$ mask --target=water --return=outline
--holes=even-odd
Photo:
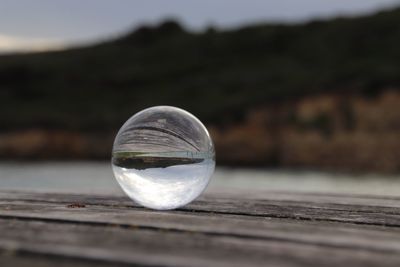
[[[187,204],[199,196],[206,188],[214,171],[215,163],[214,147],[211,138],[203,124],[191,114],[181,109],[167,106],[159,106],[144,110],[134,115],[122,126],[115,139],[112,156],[112,166],[116,179],[124,192],[137,203],[148,208],[163,210],[176,208]]]
[[[206,189],[206,193],[230,193],[234,195],[239,191],[267,195],[270,191],[291,193],[306,192],[344,194],[360,194],[394,196],[400,196],[400,175],[381,175],[377,174],[359,175],[331,173],[327,172],[307,171],[251,169],[217,167],[210,183]],[[42,192],[71,193],[109,195],[120,195],[124,194],[113,175],[112,169],[109,162],[84,162],[0,162],[0,190],[8,190]]]

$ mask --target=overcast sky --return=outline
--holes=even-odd
[[[353,15],[369,13],[381,9],[400,5],[400,0],[240,0],[113,0],[0,0],[0,52],[15,50],[46,49],[54,47],[61,47],[77,43],[88,42],[121,34],[143,23],[155,23],[171,17],[176,18],[184,24],[189,29],[200,30],[209,25],[213,25],[222,28],[230,28],[252,23],[273,21],[288,22],[295,22],[319,18],[327,18],[340,15]]]

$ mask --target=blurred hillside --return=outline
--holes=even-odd
[[[328,21],[316,21],[300,25],[257,25],[229,31],[219,31],[210,27],[205,33],[189,33],[176,22],[168,21],[156,27],[144,26],[121,38],[91,46],[56,52],[0,56],[0,156],[4,158],[108,158],[113,136],[125,120],[141,109],[156,105],[173,105],[186,109],[200,118],[210,129],[215,140],[219,163],[242,165],[325,168],[363,171],[370,170],[396,172],[400,170],[400,51],[400,9],[357,18],[340,18]]]

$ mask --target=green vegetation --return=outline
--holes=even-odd
[[[230,31],[219,31],[211,29],[203,33],[189,33],[174,22],[166,22],[157,27],[142,27],[130,34],[119,39],[92,46],[71,49],[66,51],[4,56],[0,56],[0,130],[35,127],[42,127],[89,131],[96,130],[115,130],[131,115],[143,108],[154,105],[175,105],[188,110],[208,122],[222,122],[240,119],[247,107],[331,90],[362,93],[368,95],[375,94],[386,87],[400,85],[400,9],[358,18],[340,18],[329,21],[316,21],[300,25],[258,25]]]

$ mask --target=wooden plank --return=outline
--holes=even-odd
[[[400,259],[397,253],[389,253],[361,250],[350,250],[346,248],[340,248],[284,242],[273,240],[261,240],[222,236],[204,235],[199,233],[160,231],[136,228],[107,227],[69,223],[38,222],[34,221],[8,220],[0,219],[0,230],[3,234],[0,243],[1,250],[15,251],[16,255],[26,253],[35,254],[43,256],[62,257],[76,260],[108,262],[114,262],[120,264],[134,264],[164,266],[263,266],[267,264],[273,266],[310,266],[314,264],[318,266],[333,266],[341,263],[345,263],[351,266],[398,266]]]
[[[359,205],[377,206],[394,207],[400,207],[400,197],[396,196],[367,195],[357,194],[351,194],[353,195],[345,194],[321,193],[312,192],[274,191],[248,191],[244,190],[224,191],[219,190],[207,195],[210,197],[218,196],[220,198],[233,198],[257,200],[297,201],[295,202],[301,201],[321,203],[341,204],[348,205],[346,204]]]
[[[49,254],[43,255],[35,253],[30,253],[26,251],[22,252],[22,251],[17,252],[15,251],[0,251],[0,260],[1,266],[8,266],[12,267],[16,266],[21,267],[32,267],[36,266],[45,267],[55,267],[53,266],[62,267],[92,267],[90,266],[97,267],[126,266],[132,266],[129,264],[124,264],[113,262],[100,261],[92,260],[86,260],[82,258],[78,259],[69,257],[63,257],[63,255],[51,255]]]
[[[366,196],[356,197],[347,197],[347,205],[334,200],[341,196],[307,195],[299,194],[300,202],[283,195],[279,200],[279,193],[261,197],[249,196],[207,195],[185,208],[175,211],[158,212],[140,208],[124,197],[0,192],[0,260],[20,267],[29,262],[40,265],[76,263],[80,266],[125,265],[134,264],[148,266],[262,266],[267,264],[275,266],[331,266],[339,264],[355,266],[400,266],[400,243],[399,210],[396,206],[397,199],[380,198],[375,202]],[[371,205],[362,205],[360,201],[365,201]]]
[[[148,229],[161,229],[180,232],[184,231],[199,232],[210,235],[231,236],[259,239],[287,241],[296,243],[317,244],[326,246],[355,248],[360,249],[393,252],[400,252],[400,229],[396,229],[369,226],[363,227],[333,223],[310,222],[275,219],[263,219],[241,215],[229,215],[214,213],[207,214],[203,213],[193,213],[174,211],[162,212],[120,207],[106,207],[86,205],[82,208],[68,208],[68,206],[47,203],[43,204],[37,203],[32,204],[20,203],[6,203],[0,202],[1,218],[22,219],[29,220],[63,222],[77,222],[93,225],[129,227],[136,227]]]
[[[342,194],[302,192],[268,191],[255,191],[238,190],[236,189],[232,191],[211,190],[207,192],[201,197],[198,199],[211,199],[215,198],[222,199],[224,198],[242,200],[240,199],[253,200],[265,200],[288,201],[296,201],[315,202],[320,203],[361,205],[387,207],[400,207],[400,197],[394,196],[361,195],[354,194],[350,195],[346,194]],[[57,193],[37,192],[11,191],[6,191],[2,190],[0,193],[0,197],[14,199],[20,198],[25,199],[42,199],[46,198],[50,201],[54,200],[58,202],[58,198],[64,199],[66,196],[69,201],[75,197],[80,198],[87,197],[95,201],[97,200],[106,201],[111,197],[112,200],[124,201],[125,202],[131,204],[131,201],[124,196],[121,191],[121,195],[102,195],[88,194],[90,195]]]
[[[240,197],[218,197],[214,195],[210,195],[200,198],[189,205],[179,210],[185,211],[241,215],[302,220],[326,221],[359,224],[379,225],[390,227],[400,227],[400,209],[395,206],[398,202],[400,208],[400,200],[392,199],[376,199],[374,206],[369,204],[362,205],[362,200],[370,204],[370,200],[366,198],[352,198],[348,197],[347,204],[340,203],[346,196],[328,196],[331,202],[326,201],[326,196],[313,195],[298,195],[299,201],[291,200],[276,200],[278,194],[275,193],[272,200],[267,198],[272,196],[265,195],[264,199],[252,199]],[[0,193],[0,198],[8,201],[25,200],[30,202],[41,201],[45,201],[51,203],[65,203],[80,202],[92,205],[128,207],[133,208],[140,208],[126,197],[100,196],[71,195],[59,194],[35,194],[27,193],[21,194],[5,193]],[[309,201],[300,201],[306,196]],[[355,205],[350,199],[354,199]]]

